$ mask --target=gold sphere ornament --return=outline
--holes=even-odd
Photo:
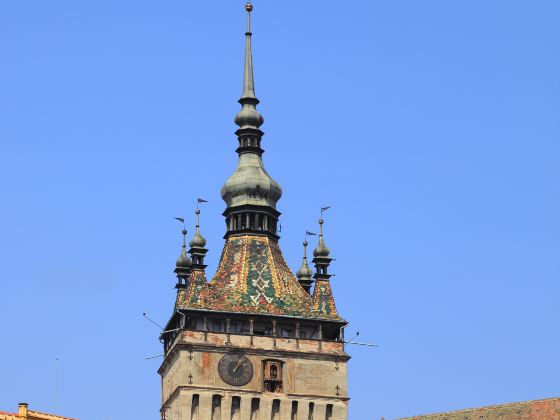
[[[249,2],[248,1],[245,7],[246,11],[250,13],[253,9],[253,5]]]

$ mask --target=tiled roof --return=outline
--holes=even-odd
[[[202,308],[201,302],[201,298],[207,290],[208,283],[204,271],[194,270],[190,275],[187,290],[183,293],[179,293],[178,296],[177,307],[198,307]]]
[[[476,408],[449,412],[411,417],[402,420],[530,420],[560,420],[560,398],[551,398],[549,399],[537,400]]]
[[[53,414],[49,414],[31,410],[28,411],[28,416],[29,420],[77,420],[71,418],[59,416]]]
[[[318,304],[315,311],[312,297],[305,292],[287,265],[277,242],[265,236],[247,235],[229,237],[225,244],[217,271],[211,282],[207,283],[202,272],[196,270],[191,274],[188,289],[179,291],[177,307],[181,309],[203,309],[216,311],[261,314],[342,321],[336,312],[332,298],[327,305]]]
[[[314,290],[313,295],[313,309],[315,313],[321,314],[322,317],[336,317],[338,316],[332,292],[330,285],[330,281],[321,279],[317,279]]]
[[[77,420],[71,418],[54,415],[31,410],[28,410],[27,419],[30,420]],[[16,413],[12,413],[0,411],[0,420],[17,420],[23,418]]]

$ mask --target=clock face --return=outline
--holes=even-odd
[[[245,385],[250,382],[253,376],[253,367],[251,361],[244,355],[240,353],[232,353],[224,355],[219,362],[218,369],[220,376],[224,382],[230,385],[237,386]]]

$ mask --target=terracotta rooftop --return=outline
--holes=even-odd
[[[44,413],[32,410],[28,410],[26,406],[21,412],[22,414],[0,411],[0,420],[19,420],[23,419],[28,420],[76,420],[76,419],[60,416],[52,414]]]
[[[260,314],[340,321],[345,321],[337,314],[329,285],[322,285],[317,290],[315,297],[310,296],[299,283],[286,263],[277,242],[265,236],[245,235],[229,237],[225,244],[217,271],[213,279],[207,283],[203,272],[194,270],[191,274],[188,289],[180,291],[177,300],[177,309],[198,309],[227,312]]]
[[[560,420],[560,398],[549,398],[551,399],[536,400],[498,405],[489,406],[478,408],[467,409],[443,413],[416,416],[406,418],[400,420],[527,420]]]

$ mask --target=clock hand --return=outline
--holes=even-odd
[[[234,374],[241,365],[242,361],[243,360],[239,360],[236,366],[233,370]]]

